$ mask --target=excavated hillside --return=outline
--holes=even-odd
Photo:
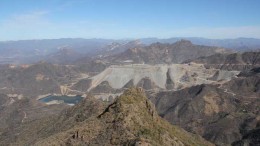
[[[107,93],[111,91],[117,90],[134,86],[142,87],[147,90],[153,90],[157,89],[166,90],[177,90],[181,89],[195,85],[202,84],[212,84],[217,83],[220,81],[228,81],[239,73],[238,71],[224,71],[217,69],[207,69],[201,64],[188,64],[156,65],[140,65],[136,64],[133,65],[112,66],[106,69],[98,75],[91,77],[85,80],[81,80],[72,87],[73,90],[92,91],[103,93]]]
[[[190,132],[198,134],[219,146],[227,145],[252,144],[250,145],[259,144],[259,138],[255,137],[259,134],[260,116],[260,111],[259,107],[260,103],[260,78],[259,73],[252,71],[248,73],[244,73],[239,78],[235,78],[228,82],[221,85],[199,85],[177,91],[167,91],[156,93],[149,93],[150,99],[155,105],[159,115],[171,123],[179,126]]]
[[[166,145],[173,146],[171,145],[180,146],[199,146],[208,145],[206,146],[214,145],[195,135],[193,135],[177,127],[170,124],[158,116],[153,105],[146,97],[142,89],[131,88],[118,98],[106,108],[96,100],[92,99],[87,99],[79,104],[60,114],[60,116],[51,118],[28,124],[27,127],[22,127],[17,132],[21,133],[12,141],[8,140],[8,136],[3,142],[1,137],[1,144],[9,144],[14,145],[16,144],[25,145],[83,145],[152,145],[157,146]],[[36,128],[33,126],[40,126]]]

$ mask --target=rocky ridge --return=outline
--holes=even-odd
[[[124,94],[117,98],[116,101],[111,104],[106,108],[96,100],[92,99],[87,99],[75,106],[65,111],[58,116],[47,120],[35,121],[29,124],[31,127],[21,127],[20,132],[21,134],[13,141],[0,141],[3,143],[8,143],[24,145],[28,144],[35,145],[159,145],[193,146],[214,145],[195,135],[193,135],[177,127],[170,124],[158,116],[152,103],[146,98],[144,93],[141,88],[132,88],[127,90]],[[37,124],[39,127],[35,129],[33,127]],[[37,132],[37,136],[33,134]]]

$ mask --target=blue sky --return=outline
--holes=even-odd
[[[260,38],[260,0],[0,0],[0,40],[14,40],[37,39],[68,38],[111,38],[116,39],[133,38],[156,37],[160,38],[179,37],[194,37],[217,38],[232,38],[243,37]]]

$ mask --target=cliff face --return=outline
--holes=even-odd
[[[35,121],[27,125],[24,125],[20,127],[18,132],[20,133],[14,140],[7,140],[8,136],[1,144],[36,145],[157,145],[194,146],[213,145],[196,135],[193,135],[177,127],[172,125],[159,117],[156,112],[154,106],[146,97],[141,88],[132,88],[127,90],[111,104],[105,108],[104,104],[92,98],[88,98],[77,105],[65,111],[56,117],[45,118],[40,121]]]

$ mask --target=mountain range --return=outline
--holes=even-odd
[[[142,45],[144,46],[159,42],[162,43],[167,43],[171,44],[179,41],[183,39],[188,40],[195,44],[200,45],[209,46],[213,46],[221,48],[227,48],[236,51],[250,51],[259,50],[260,46],[260,39],[248,38],[226,39],[219,40],[221,39],[190,38],[189,37],[185,38],[171,38],[167,39],[149,38],[142,38],[137,40],[131,39],[122,40],[102,39],[90,39],[72,38],[56,39],[34,40],[8,41],[4,41],[0,42],[0,64],[16,64],[31,63],[35,63],[42,60],[49,61],[55,63],[63,63],[60,61],[56,61],[59,59],[54,57],[58,54],[59,54],[60,50],[65,50],[69,49],[73,52],[71,56],[66,55],[69,61],[73,61],[80,58],[82,54],[83,55],[90,57],[97,56],[102,56],[111,55],[120,52],[122,52],[130,48],[134,48],[133,41],[138,46]],[[76,59],[75,54],[81,54]],[[54,58],[50,60],[50,56],[53,56]]]
[[[258,50],[243,52],[239,52],[235,49],[226,49],[229,47],[200,45],[188,40],[181,40],[169,42],[154,42],[150,39],[130,40],[122,40],[118,42],[114,40],[94,40],[72,39],[77,47],[73,48],[73,44],[70,39],[61,39],[57,45],[54,40],[43,40],[43,44],[39,45],[41,41],[30,44],[51,50],[45,54],[31,54],[38,59],[31,63],[20,62],[19,58],[28,56],[28,52],[15,48],[13,53],[2,54],[12,62],[3,61],[0,68],[0,145],[140,145],[144,146],[151,145],[188,145],[215,145],[220,146],[231,145],[235,146],[248,145],[258,145],[260,141],[259,137],[260,115],[259,103],[260,91],[260,56]],[[71,100],[80,96],[82,101],[72,104],[59,99],[65,98]],[[17,50],[20,55],[17,60],[7,56],[17,54]],[[55,100],[47,101],[43,99],[55,97]],[[48,41],[53,42],[46,46],[42,45]],[[60,45],[67,42],[71,45]],[[88,46],[94,46],[87,49],[83,49]],[[7,42],[8,45],[16,42]]]

